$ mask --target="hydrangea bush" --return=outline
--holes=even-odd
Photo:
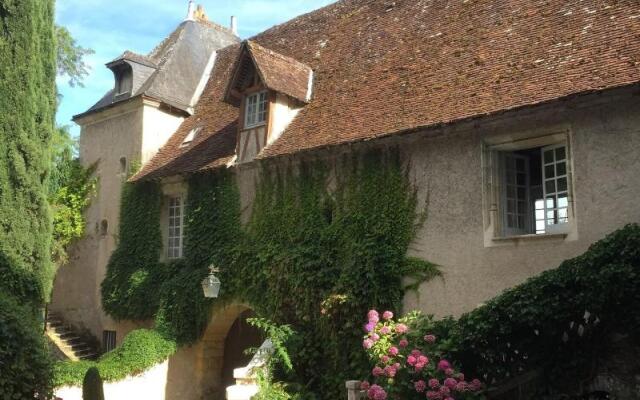
[[[361,382],[361,389],[366,392],[367,398],[375,400],[396,399],[462,400],[483,399],[483,384],[477,379],[467,379],[464,374],[456,370],[453,364],[443,356],[446,344],[439,343],[438,337],[430,332],[422,336],[408,327],[408,318],[395,321],[392,311],[386,311],[381,315],[374,309],[367,314],[368,321],[364,327],[366,332],[362,344],[373,364],[370,378]]]

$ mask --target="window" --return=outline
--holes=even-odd
[[[257,93],[247,96],[246,100],[245,113],[245,128],[248,128],[263,124],[266,119],[267,91]]]
[[[104,218],[101,222],[100,227],[100,233],[102,237],[103,237],[107,236],[108,232],[108,221],[105,219]]]
[[[168,204],[168,236],[167,255],[169,259],[177,259],[182,257],[183,226],[183,199],[180,197],[170,197]]]
[[[529,148],[513,151],[497,151],[498,164],[499,195],[502,235],[507,237],[516,235],[566,233],[568,229],[569,217],[569,192],[568,155],[566,143],[553,145]]]
[[[123,156],[124,157],[121,157],[119,161],[120,165],[120,174],[125,174],[126,176],[127,170],[127,166],[128,168],[127,162],[127,158]]]
[[[103,330],[103,347],[105,352],[113,351],[116,347],[116,331]]]
[[[198,134],[202,128],[200,127],[196,127],[198,128],[193,128],[187,135],[181,144],[180,147],[185,147],[191,144]]]
[[[126,66],[116,71],[116,85],[115,89],[116,95],[120,95],[129,93],[132,89],[133,79],[133,75],[132,70],[130,66]]]

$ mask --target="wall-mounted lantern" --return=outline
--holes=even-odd
[[[215,276],[215,273],[219,273],[219,268],[212,265],[209,267],[210,273],[203,279],[202,284],[203,291],[206,298],[216,298],[218,297],[221,285],[221,281]]]

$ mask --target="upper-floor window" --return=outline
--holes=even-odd
[[[498,201],[502,222],[502,236],[506,237],[519,235],[534,234],[564,233],[568,231],[570,212],[569,208],[570,184],[568,168],[569,163],[566,143],[558,143],[550,145],[497,152],[499,197]]]
[[[260,125],[264,123],[266,119],[267,103],[267,91],[263,91],[247,96],[246,98],[244,127],[248,128]]]
[[[182,257],[183,245],[183,201],[182,197],[170,197],[168,203],[168,232],[167,255],[168,259],[177,259]]]
[[[115,87],[116,95],[120,95],[125,94],[131,92],[133,84],[133,74],[132,69],[129,65],[119,69],[116,73],[116,83]]]

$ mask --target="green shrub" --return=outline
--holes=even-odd
[[[436,323],[430,322],[422,326],[422,331],[437,329],[441,338],[446,339],[452,357],[461,362],[466,371],[484,375],[488,383],[497,384],[527,371],[538,370],[543,372],[544,382],[550,387],[560,387],[564,390],[590,377],[593,366],[602,355],[611,333],[629,334],[636,338],[640,333],[640,226],[633,224],[616,231],[593,245],[582,255],[564,262],[556,269],[545,272],[489,301],[483,306],[461,317],[457,324],[449,320]]]
[[[157,332],[152,330],[141,329],[133,331],[126,336],[121,346],[103,356],[96,362],[89,361],[73,362],[68,361],[57,363],[54,382],[54,387],[67,386],[80,386],[88,369],[96,367],[104,381],[109,382],[118,381],[132,375],[137,375],[165,360],[176,351],[176,344],[172,341],[166,339]]]
[[[98,368],[92,367],[88,369],[85,375],[82,386],[82,400],[104,400],[103,382],[99,372]]]
[[[0,399],[21,399],[34,398],[35,394],[47,395],[51,393],[51,372],[52,362],[42,332],[43,326],[34,315],[36,315],[35,310],[29,306],[19,304],[16,299],[0,291]]]

